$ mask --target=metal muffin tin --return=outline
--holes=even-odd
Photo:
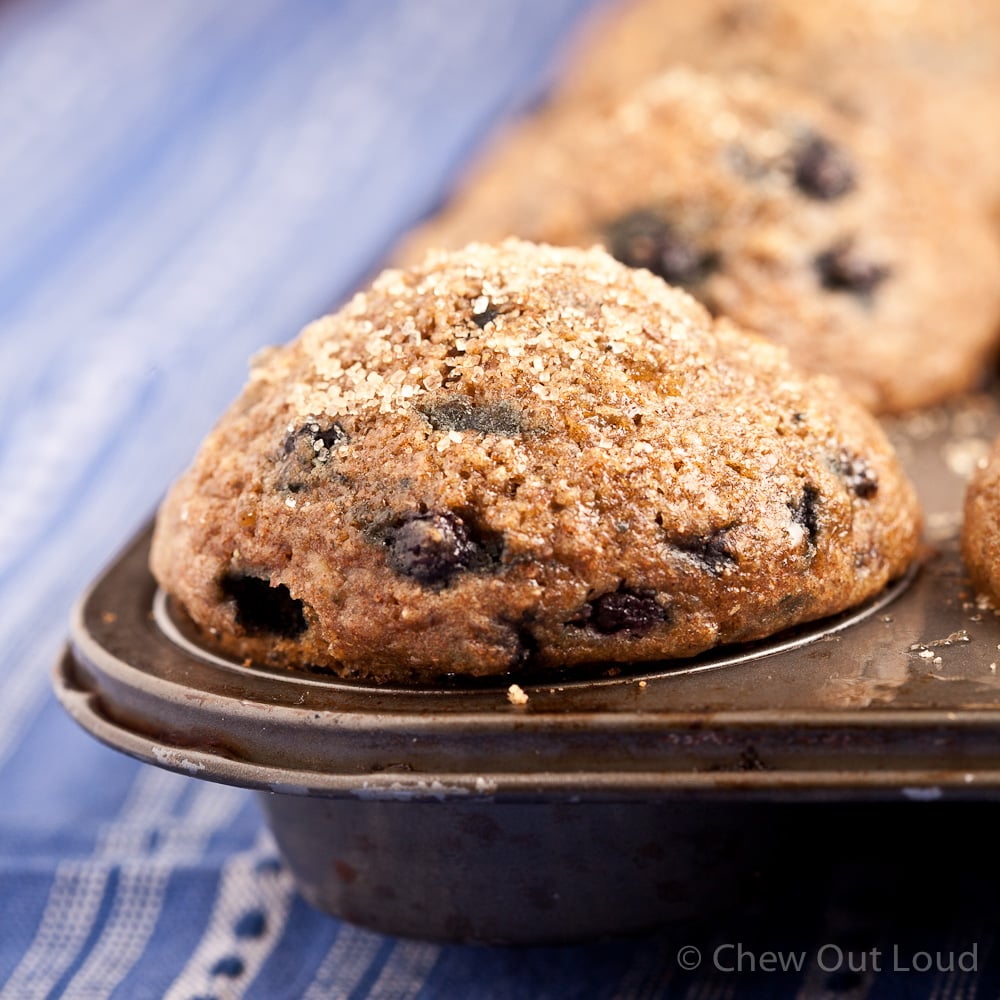
[[[353,684],[322,674],[283,672],[227,661],[203,649],[183,614],[158,592],[147,568],[149,531],[138,537],[81,599],[54,683],[63,705],[84,728],[107,744],[150,763],[203,778],[255,789],[303,895],[321,909],[384,932],[443,940],[529,942],[576,940],[710,914],[751,897],[767,872],[780,869],[788,840],[829,827],[830,808],[878,810],[885,801],[1000,798],[1000,618],[968,588],[956,546],[965,477],[1000,428],[997,403],[983,394],[895,423],[889,431],[920,492],[927,516],[927,548],[915,572],[861,609],[748,647],[611,675],[520,681],[527,703],[510,698],[507,684],[407,688]]]

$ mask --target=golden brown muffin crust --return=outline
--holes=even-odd
[[[219,632],[228,651],[287,666],[318,665],[342,674],[389,680],[431,679],[446,673],[487,675],[527,668],[639,662],[691,655],[720,643],[752,639],[862,602],[904,571],[914,554],[919,526],[915,498],[876,422],[828,379],[808,379],[789,366],[784,351],[712,318],[693,299],[646,272],[626,268],[599,250],[560,249],[512,241],[429,257],[410,271],[388,271],[338,313],[311,324],[295,342],[257,358],[248,387],[215,429],[160,509],[151,562],[158,580],[203,627]]]

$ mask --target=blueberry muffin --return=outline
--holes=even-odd
[[[971,195],[981,207],[996,208],[1000,195],[1000,130],[997,126],[996,100],[1000,89],[1000,5],[994,0],[845,0],[835,3],[811,3],[800,0],[703,0],[697,3],[678,3],[673,0],[636,0],[603,8],[576,55],[554,104],[559,115],[571,104],[602,105],[621,99],[652,76],[682,63],[710,72],[761,71],[820,93],[851,115],[869,123],[889,137],[907,161],[948,181],[957,191]]]
[[[961,548],[964,561],[976,590],[992,599],[1000,608],[1000,439],[996,440],[989,455],[972,475],[966,492],[961,540]]]
[[[429,246],[457,247],[472,239],[498,239],[510,234],[548,243],[586,246],[600,242],[627,265],[651,269],[670,283],[686,288],[710,309],[789,347],[794,361],[810,371],[837,374],[864,403],[878,412],[895,412],[934,403],[977,382],[986,368],[1000,325],[1000,246],[988,221],[945,188],[897,160],[879,135],[802,92],[757,76],[712,77],[679,68],[657,78],[605,116],[591,110],[587,119],[565,118],[545,136],[526,132],[475,177],[446,213],[412,238],[401,259],[413,258]]]
[[[627,664],[690,656],[719,644],[755,639],[862,602],[904,571],[914,554],[919,528],[915,497],[877,423],[828,379],[804,377],[790,366],[783,350],[711,317],[695,300],[646,271],[627,268],[600,250],[562,249],[512,241],[433,255],[409,271],[389,270],[336,314],[308,325],[297,341],[257,358],[249,384],[163,502],[152,546],[152,568],[159,582],[229,654],[283,666],[310,666],[382,681],[429,681],[444,675],[502,675],[544,667]]]

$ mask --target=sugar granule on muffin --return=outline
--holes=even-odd
[[[721,643],[754,639],[862,602],[904,571],[915,553],[919,520],[915,497],[877,423],[830,379],[805,377],[789,365],[784,351],[712,318],[693,299],[646,272],[629,269],[600,250],[559,249],[513,241],[436,254],[408,271],[387,271],[336,314],[309,325],[297,341],[257,358],[248,387],[213,431],[161,507],[153,543],[152,568],[162,587],[231,654],[281,666],[327,668],[341,675],[392,681],[432,680],[446,674],[499,675],[536,668],[639,663],[695,654]]]

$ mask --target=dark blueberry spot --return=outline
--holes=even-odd
[[[448,511],[409,514],[382,529],[382,536],[389,549],[389,562],[394,571],[429,586],[444,586],[459,572],[484,568],[499,558],[502,540],[497,536],[475,531],[469,519]]]
[[[727,546],[726,541],[729,528],[722,528],[706,536],[675,539],[672,545],[692,558],[713,576],[720,576],[728,567],[737,565],[737,559]]]
[[[266,914],[258,909],[245,912],[235,923],[233,929],[235,935],[239,938],[259,938],[265,933],[267,925]]]
[[[484,329],[487,325],[494,321],[500,313],[499,310],[494,309],[492,305],[488,305],[484,311],[477,313],[473,313],[472,317],[474,322],[480,329]]]
[[[230,978],[237,978],[242,975],[245,970],[245,966],[243,961],[239,956],[233,955],[221,957],[213,966],[210,971],[211,975],[216,976],[224,976]]]
[[[657,602],[655,592],[651,590],[631,590],[621,586],[617,591],[604,594],[586,604],[573,624],[586,626],[604,634],[611,634],[627,630],[636,635],[644,634],[657,624],[668,620],[668,611]]]
[[[879,485],[876,473],[864,459],[844,449],[835,459],[835,470],[844,480],[848,488],[858,497],[862,499],[870,499],[876,495]]]
[[[640,210],[630,214],[610,225],[606,234],[609,251],[618,260],[630,267],[647,269],[674,285],[689,286],[697,284],[718,268],[718,255],[703,250],[657,215],[648,211]]]
[[[842,240],[831,248],[815,257],[815,263],[823,288],[833,291],[845,291],[861,296],[868,296],[890,275],[891,269],[884,265],[873,262],[860,253],[851,240]]]
[[[794,164],[794,180],[797,188],[808,197],[820,200],[834,200],[850,192],[855,187],[855,171],[851,160],[843,150],[821,136],[814,135],[798,148]]]
[[[251,634],[267,633],[292,638],[301,634],[307,628],[302,601],[292,598],[286,585],[271,586],[267,579],[249,575],[235,574],[225,574],[220,583],[224,596],[235,601],[237,623]]]
[[[819,505],[820,495],[818,490],[811,484],[807,484],[804,488],[800,499],[789,504],[789,508],[793,521],[805,530],[810,549],[814,547],[819,533]]]
[[[326,426],[315,420],[306,420],[302,426],[287,435],[283,444],[283,454],[287,457],[294,455],[306,466],[310,466],[314,461],[327,462],[331,450],[349,441],[349,436],[341,424],[335,421]]]
[[[473,403],[468,397],[461,395],[451,395],[439,401],[421,407],[420,411],[435,430],[475,431],[480,433],[511,437],[521,433],[523,429],[521,410],[508,400],[479,403]]]

